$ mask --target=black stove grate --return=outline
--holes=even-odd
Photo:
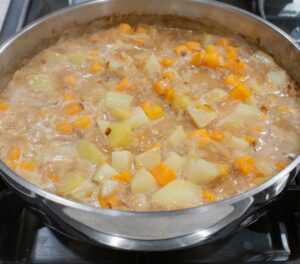
[[[22,263],[45,264],[68,263],[72,264],[83,263],[172,263],[176,264],[187,263],[292,263],[300,263],[300,174],[279,201],[270,206],[270,210],[255,223],[228,238],[204,246],[168,252],[132,252],[110,249],[98,246],[86,244],[60,234],[47,227],[26,208],[24,202],[15,195],[0,181],[0,263]],[[297,38],[298,27],[300,27],[300,0],[221,0],[225,2],[243,8],[266,18]],[[53,11],[74,3],[83,2],[82,0],[12,0],[0,37],[0,43],[6,39],[19,29],[36,19]],[[296,3],[294,11],[282,11],[286,4]]]

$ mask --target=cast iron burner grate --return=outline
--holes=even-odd
[[[189,263],[300,263],[300,174],[279,201],[270,206],[270,210],[255,223],[228,238],[204,246],[168,252],[131,252],[119,250],[115,250],[83,243],[56,232],[46,226],[27,209],[24,203],[0,181],[0,263],[23,263],[44,264],[69,263],[73,264],[82,263],[172,263],[176,264]],[[245,9],[261,15],[279,26],[296,38],[300,37],[298,33],[300,24],[300,0],[223,0],[222,1]],[[15,32],[34,20],[53,11],[73,3],[84,2],[81,0],[12,0],[7,15],[0,37],[1,43]],[[283,10],[290,3],[294,4],[293,9]]]

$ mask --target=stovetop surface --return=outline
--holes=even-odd
[[[174,251],[162,252],[133,252],[118,250],[82,243],[57,232],[46,226],[27,209],[25,204],[10,190],[0,181],[0,263],[34,263],[45,264],[68,263],[72,264],[85,263],[179,263],[300,263],[300,174],[294,182],[280,199],[271,205],[269,211],[256,222],[245,229],[241,230],[230,237],[204,246]],[[300,0],[222,0],[222,1],[245,9],[263,17],[279,26],[295,38],[300,38]],[[84,1],[80,0],[12,0],[0,36],[0,43],[29,23],[40,17],[60,8]]]

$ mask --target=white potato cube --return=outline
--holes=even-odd
[[[224,91],[223,90],[218,88],[215,88],[209,91],[210,92],[205,93],[203,99],[204,97],[205,103],[206,101],[208,105],[213,105],[222,102],[228,95],[228,93]]]
[[[140,168],[136,173],[133,178],[131,182],[131,191],[134,193],[148,193],[155,189],[157,186],[156,180],[155,179],[149,171],[148,171],[144,168]]]
[[[177,173],[180,173],[183,168],[184,168],[185,162],[185,158],[180,156],[176,153],[174,152],[170,152],[167,158],[165,159],[163,163],[167,166],[169,167]]]
[[[108,128],[110,127],[111,123],[111,122],[99,119],[97,121],[97,125],[100,130],[102,135],[105,136],[107,135],[105,134]]]
[[[257,107],[250,105],[242,103],[239,103],[233,111],[231,115],[232,118],[237,119],[241,119],[245,120],[250,119],[254,119],[259,118],[262,114],[262,113]]]
[[[147,60],[145,66],[145,70],[150,73],[152,73],[159,72],[161,68],[160,64],[157,58],[154,54],[151,54]]]
[[[184,174],[186,175],[188,180],[192,181],[199,184],[207,184],[216,179],[220,174],[220,170],[218,166],[214,163],[207,161],[203,159],[188,159],[186,166],[184,170]]]
[[[125,121],[131,128],[135,129],[140,128],[147,125],[150,121],[144,111],[143,111],[141,107],[135,107],[132,112],[130,117]]]
[[[217,118],[217,113],[213,111],[208,111],[199,107],[195,107],[194,105],[191,105],[187,107],[187,110],[193,120],[199,128],[201,128],[205,127],[211,122],[215,119]]]
[[[176,148],[181,147],[184,142],[186,138],[186,136],[185,132],[182,127],[183,126],[178,126],[171,135],[167,139],[171,146],[176,149]]]
[[[117,171],[109,165],[107,164],[102,164],[96,171],[94,175],[93,180],[94,182],[98,182],[98,183],[104,180],[110,179],[113,175],[114,176],[118,174],[118,171]]]
[[[129,151],[121,150],[123,151],[113,151],[112,154],[112,167],[117,170],[120,171],[126,171],[130,170],[131,165],[132,161],[132,153]]]
[[[101,187],[101,197],[105,197],[110,195],[116,192],[118,188],[119,184],[117,181],[109,180],[104,180]]]
[[[236,150],[238,150],[244,152],[248,151],[250,146],[249,142],[248,142],[243,139],[233,136],[232,136],[229,138],[229,142],[232,147]]]
[[[201,197],[201,188],[195,184],[191,182],[183,180],[178,179],[171,182],[156,192],[152,197],[152,205],[159,206],[164,208],[173,209],[178,209],[182,208],[195,206],[198,204]]]
[[[108,92],[105,99],[105,104],[107,108],[112,109],[130,109],[133,100],[133,96],[128,95],[123,93],[117,92]]]
[[[157,166],[161,161],[161,148],[159,147],[155,147],[139,155],[135,158],[137,166],[141,167],[145,167],[146,169],[150,170]]]

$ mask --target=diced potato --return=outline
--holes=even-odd
[[[87,175],[84,174],[84,173],[77,171],[79,172],[71,172],[65,175],[64,176],[61,181],[57,184],[57,192],[67,194],[72,192],[76,189],[84,184],[88,179]]]
[[[187,107],[187,110],[193,120],[199,128],[201,128],[205,127],[211,122],[215,119],[217,118],[217,113],[213,111],[208,111],[199,107],[195,107],[194,105],[191,105]]]
[[[226,139],[229,143],[233,149],[240,151],[245,152],[249,150],[250,146],[249,142],[241,138],[236,137],[231,135],[227,136],[226,135]]]
[[[112,123],[109,128],[111,129],[110,132],[107,137],[108,139],[108,143],[111,148],[116,148],[127,147],[131,145],[133,141],[133,136],[131,128],[128,124],[124,123]]]
[[[74,192],[70,194],[70,197],[75,200],[78,201],[82,202],[85,199],[89,197],[93,194],[94,188],[95,187],[91,186],[87,188],[82,189],[84,190],[79,190]]]
[[[147,72],[154,73],[159,72],[161,68],[160,63],[157,58],[154,54],[151,54],[147,60],[145,65],[145,69]]]
[[[167,166],[174,170],[177,174],[178,173],[184,168],[185,162],[185,158],[180,156],[176,153],[174,152],[170,152],[168,156],[164,161],[163,163]]]
[[[183,126],[178,126],[171,135],[167,139],[170,144],[173,148],[177,148],[181,147],[184,142],[186,138],[186,135],[182,127]]]
[[[106,136],[107,129],[110,127],[111,123],[111,122],[99,119],[97,121],[97,126],[98,126],[100,130],[102,135]]]
[[[93,177],[93,181],[98,183],[104,180],[110,179],[113,175],[114,176],[118,174],[118,171],[117,171],[109,165],[107,164],[102,164],[96,171]]]
[[[285,85],[287,82],[288,78],[286,72],[283,70],[273,70],[269,72],[268,75],[269,80],[276,85]]]
[[[292,131],[288,131],[290,132],[287,132],[285,138],[284,136],[284,141],[294,149],[296,149],[300,147],[300,135]]]
[[[84,159],[96,164],[98,164],[104,161],[105,161],[105,155],[98,149],[96,145],[95,145],[89,141],[85,140],[81,140],[77,145],[77,149],[78,155],[81,159]]]
[[[120,108],[115,108],[111,110],[111,112],[115,118],[117,118],[123,120],[128,118],[129,116],[130,118],[131,113],[131,109],[125,108],[126,109]]]
[[[110,109],[130,109],[133,100],[133,96],[128,95],[123,93],[117,92],[109,92],[106,94],[105,103],[106,107]]]
[[[170,209],[177,209],[196,206],[198,204],[201,197],[201,188],[195,184],[191,182],[183,180],[178,179],[171,182],[156,192],[152,197],[152,205],[158,206]]]
[[[172,101],[172,105],[171,105],[174,110],[178,112],[187,108],[192,102],[192,101],[189,96],[182,94],[175,94],[173,99]]]
[[[121,68],[122,67],[122,63],[120,61],[113,59],[112,58],[109,62],[109,66],[108,66],[110,70],[115,71]]]
[[[125,151],[125,150],[123,151],[113,151],[112,154],[112,167],[119,171],[128,171],[130,170],[133,156],[131,152],[129,151]]]
[[[101,197],[106,197],[114,193],[115,193],[119,186],[119,183],[117,181],[111,180],[104,180],[101,187]]]
[[[262,114],[262,113],[257,107],[250,105],[242,103],[239,103],[233,111],[232,113],[232,117],[235,118],[244,120],[253,119],[259,118]]]
[[[252,55],[254,59],[260,62],[261,63],[268,65],[273,64],[274,62],[272,58],[272,57],[265,53],[259,50],[257,51]]]
[[[28,89],[35,93],[43,92],[44,91],[48,91],[52,89],[52,86],[46,76],[39,74],[30,76],[28,82]]]
[[[228,95],[228,93],[224,91],[223,90],[218,88],[215,88],[209,91],[210,92],[205,93],[203,99],[204,97],[205,102],[207,102],[207,104],[212,105],[217,104],[223,101]]]
[[[207,184],[214,180],[220,175],[220,171],[218,166],[214,163],[207,161],[203,159],[188,159],[187,162],[186,166],[184,170],[184,174],[186,175],[188,180],[192,181],[199,184]]]
[[[150,192],[156,188],[157,186],[156,180],[154,178],[151,173],[144,168],[140,168],[136,173],[133,178],[131,182],[131,191],[134,193],[146,193]]]
[[[257,95],[262,95],[266,90],[265,84],[264,83],[262,84],[258,83],[257,79],[251,78],[247,80],[246,79],[245,84],[246,86]]]
[[[131,128],[135,129],[140,128],[147,125],[150,121],[145,113],[142,109],[141,107],[135,107],[133,110],[131,115],[125,122],[130,125]]]
[[[73,64],[79,66],[85,63],[88,57],[88,54],[81,51],[77,51],[77,52],[72,53],[68,55],[69,57],[69,61]]]
[[[155,147],[137,156],[136,157],[136,164],[140,167],[144,167],[149,170],[150,170],[157,166],[161,161],[161,148],[159,147]]]
[[[52,66],[58,65],[60,63],[64,60],[64,55],[60,53],[54,51],[48,50],[44,50],[42,54],[42,58],[44,59],[46,63]]]

